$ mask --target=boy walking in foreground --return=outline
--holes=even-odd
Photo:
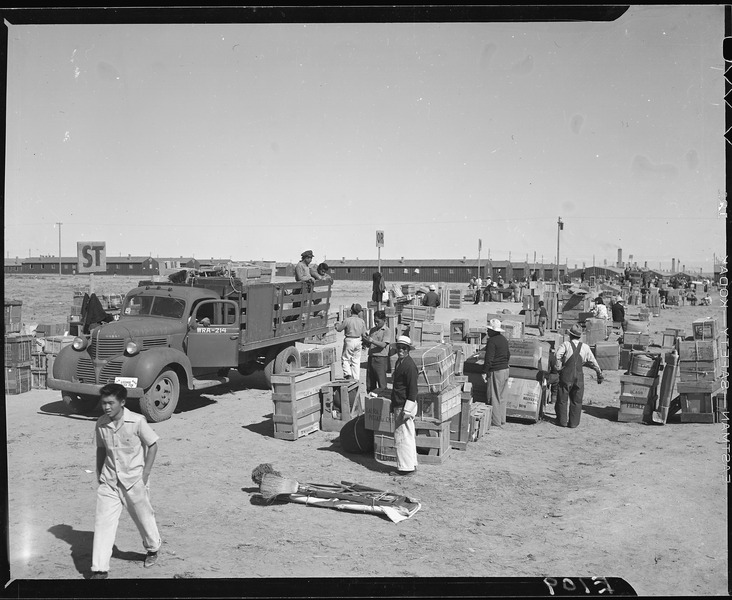
[[[101,405],[105,414],[98,419],[95,430],[97,451],[96,458],[96,471],[98,483],[92,557],[92,579],[104,579],[108,577],[109,565],[119,520],[123,506],[127,509],[142,536],[143,544],[147,551],[144,567],[152,567],[157,561],[161,541],[149,496],[148,480],[156,456],[158,436],[148,424],[144,417],[125,408],[127,392],[121,384],[107,384],[101,390]]]

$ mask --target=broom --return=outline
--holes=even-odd
[[[274,470],[273,466],[269,463],[264,463],[259,465],[252,471],[251,476],[253,482],[259,485],[261,483],[263,475],[270,473],[279,476],[282,474],[275,470]]]

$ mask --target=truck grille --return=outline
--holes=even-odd
[[[113,383],[115,378],[121,375],[122,367],[125,359],[117,359],[111,361],[102,367],[99,379],[99,384]]]
[[[89,354],[96,359],[106,359],[121,355],[124,351],[124,340],[118,339],[101,339],[97,338],[93,340],[89,350]]]
[[[77,364],[76,372],[76,376],[81,383],[96,383],[96,375],[94,366],[90,357],[86,356],[82,356]]]

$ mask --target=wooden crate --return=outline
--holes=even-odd
[[[273,394],[273,399],[276,395],[280,400],[286,397],[293,401],[301,397],[313,395],[319,395],[321,387],[331,381],[331,368],[329,366],[314,369],[302,368],[285,373],[277,374],[273,374],[271,378]]]
[[[620,348],[618,344],[614,342],[598,342],[592,350],[599,365],[602,370],[618,370],[620,367]]]
[[[293,441],[320,429],[321,406],[319,393],[316,393],[300,397],[293,401],[287,394],[273,394],[273,401],[274,407],[273,411],[274,433],[275,438]]]
[[[32,377],[30,365],[25,366],[5,366],[5,395],[16,395],[28,392],[31,388]]]
[[[34,337],[29,335],[10,334],[5,336],[5,343],[4,364],[6,367],[19,366],[31,366],[31,356],[34,344]]]
[[[46,369],[35,369],[31,368],[31,389],[47,389],[46,380],[47,382],[47,373]]]
[[[645,350],[650,343],[650,334],[640,332],[626,331],[623,335],[623,346],[627,348]]]
[[[40,324],[36,326],[35,333],[36,336],[50,337],[63,336],[66,332],[68,328],[66,323],[54,323],[50,324]]]
[[[682,361],[713,361],[718,359],[719,345],[716,340],[694,340],[692,341],[679,341],[678,346],[679,359]]]
[[[639,397],[622,394],[620,396],[620,406],[617,418],[618,422],[628,422],[641,423],[648,420],[655,404],[655,395],[645,400]]]
[[[693,336],[695,340],[716,340],[720,334],[720,328],[717,319],[712,317],[706,317],[708,318],[699,319],[692,322],[692,326]]]
[[[415,420],[416,443],[418,464],[441,464],[449,457],[450,449],[450,421],[441,424],[437,424],[420,420]],[[396,451],[393,434],[381,433],[374,433],[374,458],[385,462],[396,463]]]
[[[681,405],[681,423],[710,423],[721,422],[724,413],[726,413],[726,396],[723,390],[719,389],[711,392],[683,392],[679,394]]]
[[[647,377],[628,375],[620,375],[621,391],[621,396],[630,396],[644,400],[655,396],[659,380],[659,377]]]
[[[62,349],[70,345],[74,341],[74,336],[52,336],[45,338],[44,352],[48,354],[56,354],[60,353]]]
[[[472,395],[471,391],[467,391],[463,388],[461,395],[461,411],[451,418],[450,433],[450,441],[452,449],[462,450],[466,450],[469,441],[470,425],[470,411],[472,404]],[[466,385],[471,386],[468,382]]]
[[[469,319],[455,319],[450,322],[449,330],[450,332],[450,340],[454,342],[461,342],[466,339],[468,333],[470,328],[469,325]]]
[[[718,394],[713,396],[714,412],[714,420],[717,424],[721,422],[726,423],[728,422],[728,418],[727,399],[725,394]]]
[[[39,352],[31,352],[31,368],[37,370],[43,369],[44,371],[47,370],[48,361],[46,353]]]
[[[439,423],[447,421],[460,412],[461,408],[461,400],[462,386],[458,385],[452,385],[438,392],[422,392],[417,394],[417,419],[433,421]]]
[[[22,301],[9,300],[5,300],[4,317],[4,329],[6,334],[11,333],[20,333],[22,326],[22,322],[21,318],[22,312]]]
[[[450,422],[449,420],[439,424],[423,420],[415,419],[415,425],[417,452],[418,464],[442,464],[450,455],[451,446],[450,443]]]
[[[336,362],[336,348],[332,346],[327,347],[308,349],[300,352],[301,366],[309,368],[315,368],[328,366]]]
[[[469,442],[475,442],[479,440],[487,434],[491,426],[492,412],[492,406],[481,403],[472,403],[470,410]]]
[[[451,344],[440,343],[414,349],[410,354],[417,367],[418,373],[418,388],[420,392],[439,392],[453,384],[455,356]]]
[[[321,388],[321,403],[322,408],[321,425],[321,430],[330,432],[340,431],[344,424],[364,412],[362,404],[358,381],[344,379],[324,384]]]
[[[679,376],[681,382],[706,381],[715,381],[721,376],[721,368],[718,360],[712,361],[680,361]]]

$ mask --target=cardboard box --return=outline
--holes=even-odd
[[[523,339],[508,339],[508,343],[510,356],[509,359],[509,366],[537,369],[539,368],[542,355],[542,346],[536,338],[525,338]]]
[[[506,416],[509,417],[529,420],[535,422],[539,420],[539,414],[541,406],[543,389],[542,384],[536,381],[509,377],[504,393],[506,405]]]
[[[393,433],[395,428],[394,420],[394,416],[391,410],[391,401],[387,394],[389,394],[390,390],[378,390],[374,392],[380,394],[376,397],[366,396],[365,401],[365,427],[370,430],[382,433]]]

